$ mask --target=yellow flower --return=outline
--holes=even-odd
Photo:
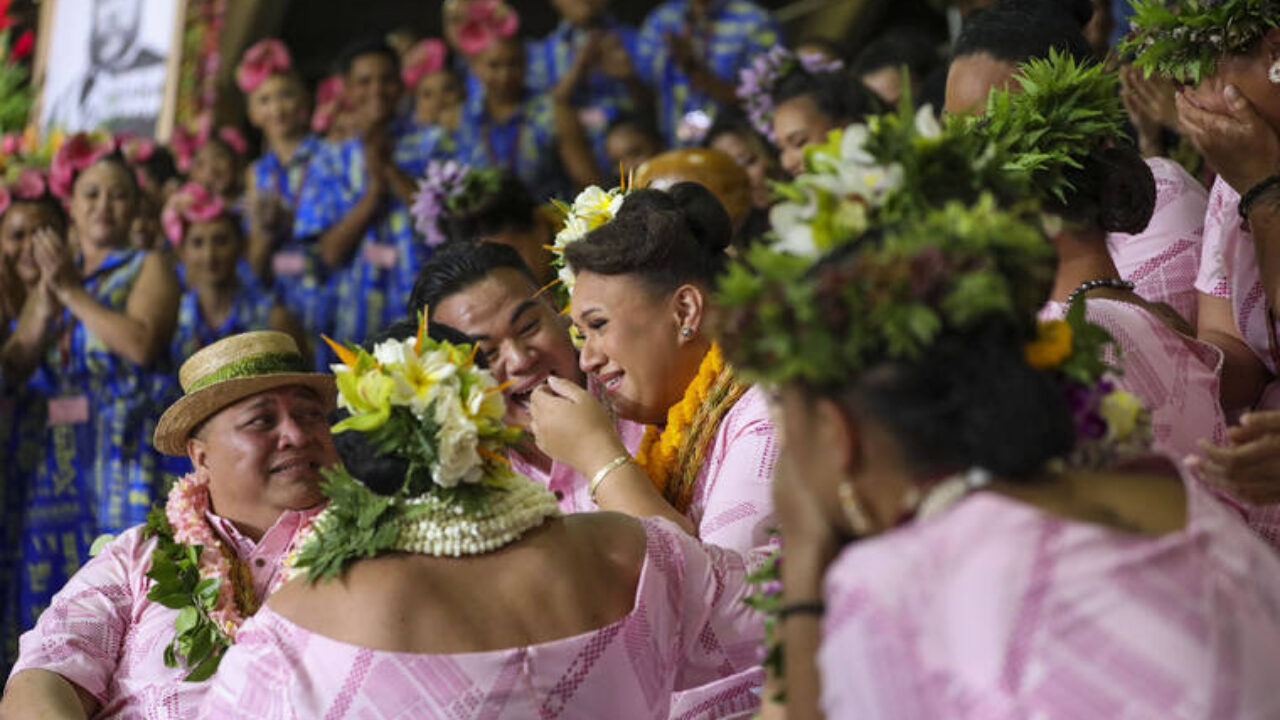
[[[1122,442],[1128,440],[1133,434],[1140,418],[1145,409],[1140,399],[1128,392],[1117,390],[1105,395],[1100,404],[1099,413],[1107,425],[1107,438],[1111,441]]]
[[[348,430],[367,432],[382,427],[390,417],[391,405],[391,394],[395,387],[395,381],[376,368],[358,375],[353,372],[337,372],[335,377],[340,395],[340,404],[352,414],[333,427],[332,432],[339,433]]]
[[[1072,354],[1073,334],[1070,326],[1066,321],[1057,320],[1039,323],[1037,338],[1034,342],[1028,343],[1024,349],[1026,360],[1031,367],[1040,370],[1047,370],[1059,367]]]

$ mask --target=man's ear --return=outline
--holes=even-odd
[[[207,462],[208,456],[207,447],[205,441],[194,435],[188,438],[186,447],[188,456],[194,468],[197,472],[208,470]]]

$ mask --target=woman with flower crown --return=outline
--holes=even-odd
[[[263,286],[273,288],[287,307],[313,337],[329,330],[331,307],[316,255],[293,239],[293,220],[310,161],[323,149],[323,139],[307,132],[307,106],[305,90],[287,49],[279,39],[267,38],[247,49],[236,71],[236,83],[246,97],[246,110],[250,123],[263,134],[263,154],[250,165],[245,182],[245,209],[247,233],[246,258],[251,269]],[[322,362],[320,348],[309,348],[318,364]]]
[[[640,521],[612,513],[561,515],[548,489],[512,472],[501,456],[520,435],[504,425],[501,386],[474,363],[475,353],[452,332],[401,323],[373,343],[372,352],[335,346],[344,364],[334,367],[346,416],[334,429],[345,467],[330,469],[325,491],[330,500],[291,559],[300,576],[283,586],[240,631],[221,664],[199,716],[212,719],[321,717],[668,718],[672,692],[753,666],[761,628],[759,616],[742,604],[746,571],[740,556],[704,546],[661,518]],[[746,690],[719,700],[722,714],[749,712],[759,700]]]
[[[710,293],[715,277],[723,269],[731,233],[727,214],[712,194],[700,185],[681,182],[667,191],[645,190],[600,195],[607,205],[590,211],[590,191],[580,197],[557,243],[567,260],[562,276],[571,287],[571,317],[583,340],[579,364],[605,392],[605,401],[618,416],[648,426],[636,458],[627,453],[606,408],[576,385],[553,377],[532,397],[532,431],[542,451],[590,479],[590,493],[602,509],[671,519],[705,542],[742,552],[768,545],[774,519],[768,484],[776,452],[763,391],[742,381],[724,360],[710,333],[715,309]],[[569,239],[576,227],[599,224],[579,239]]]
[[[1031,217],[1002,212],[990,197],[906,215],[888,227],[877,222],[855,243],[843,234],[819,261],[758,249],[721,284],[726,354],[744,373],[778,387],[773,410],[781,448],[774,491],[782,529],[782,594],[776,609],[784,647],[787,718],[918,718],[1071,717],[1252,718],[1277,716],[1280,706],[1268,669],[1280,659],[1280,560],[1234,516],[1166,461],[1097,467],[1085,463],[1140,448],[1142,422],[1105,383],[1105,332],[1073,312],[1069,348],[1049,363],[1032,364],[1051,329],[1036,330],[1036,316],[1054,278],[1054,254]],[[1094,442],[1072,417],[1104,423],[1106,439]]]
[[[33,250],[45,291],[29,295],[17,328],[0,353],[6,383],[27,382],[47,413],[47,427],[41,444],[42,458],[28,484],[20,577],[19,622],[29,628],[54,594],[88,557],[91,541],[102,532],[117,532],[142,521],[153,499],[159,494],[166,464],[148,442],[164,399],[151,396],[175,325],[179,286],[167,255],[130,248],[129,233],[139,197],[135,176],[121,156],[85,135],[70,137],[51,162],[50,187],[68,206],[79,247],[54,232],[36,236]]]

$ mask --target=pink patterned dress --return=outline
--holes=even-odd
[[[1219,376],[1222,360],[1221,352],[1215,347],[1177,333],[1154,315],[1134,304],[1105,298],[1086,298],[1086,316],[1089,321],[1104,328],[1112,335],[1120,351],[1118,363],[1123,372],[1116,385],[1141,399],[1151,412],[1155,450],[1178,461],[1199,452],[1198,441],[1203,438],[1220,443],[1225,437],[1225,424],[1219,400]],[[1064,319],[1067,312],[1066,303],[1048,303],[1041,314],[1042,318]],[[1117,362],[1112,355],[1107,360]]]
[[[546,486],[556,498],[562,512],[567,514],[598,511],[599,509],[591,497],[589,489],[589,479],[569,466],[559,462],[553,462],[549,470],[544,471],[517,452],[509,452],[508,457],[515,472],[530,478]],[[616,429],[627,451],[634,454],[639,446],[644,434],[644,426],[624,419],[618,419]]]
[[[200,718],[261,720],[324,718],[374,720],[388,718],[518,720],[537,718],[544,720],[623,718],[630,720],[664,720],[669,717],[672,692],[753,668],[758,662],[763,620],[741,603],[747,590],[743,560],[738,555],[701,544],[663,519],[643,519],[648,545],[631,613],[595,631],[546,643],[498,651],[435,655],[375,651],[339,642],[303,629],[266,607],[245,625],[236,644],[226,655],[201,708]],[[759,699],[745,687],[736,695],[719,698],[719,706],[688,718],[749,716]]]
[[[1183,530],[1157,537],[1127,534],[1099,526],[1057,518],[994,493],[977,492],[946,513],[850,547],[828,568],[824,592],[827,609],[819,658],[823,706],[829,718],[996,720],[1047,718],[1127,720],[1255,719],[1280,717],[1275,671],[1280,664],[1280,558],[1226,510],[1189,483],[1189,522]]]
[[[187,669],[165,667],[163,660],[164,649],[174,637],[174,623],[179,612],[146,599],[153,582],[146,576],[157,541],[143,538],[141,527],[134,527],[120,535],[84,566],[58,592],[33,629],[21,636],[19,658],[11,674],[33,669],[53,671],[88,692],[101,704],[94,718],[121,720],[182,720],[194,718],[208,682],[195,683],[182,681]],[[294,536],[305,520],[320,511],[287,511],[257,543],[240,534],[232,523],[210,514],[209,519],[216,531],[232,546],[251,571],[258,598],[267,597]]]
[[[1208,198],[1203,186],[1175,162],[1162,158],[1151,158],[1146,160],[1154,175],[1157,190],[1155,210],[1146,230],[1136,234],[1112,233],[1107,238],[1112,257],[1122,277],[1135,283],[1135,293],[1149,301],[1167,303],[1194,327],[1197,315],[1196,279],[1201,260],[1201,251]]]
[[[1199,292],[1230,301],[1237,327],[1247,344],[1272,375],[1278,371],[1270,347],[1265,293],[1260,277],[1252,236],[1241,224],[1237,209],[1240,196],[1219,177],[1211,190],[1205,225],[1205,237],[1200,270],[1196,285]],[[1280,549],[1280,505],[1258,506],[1232,500],[1245,515],[1249,524],[1275,546]],[[1258,409],[1280,410],[1280,381],[1273,380],[1267,387],[1257,405]]]

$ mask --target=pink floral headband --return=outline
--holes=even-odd
[[[500,0],[473,0],[466,8],[467,17],[457,32],[457,42],[460,50],[467,55],[473,55],[483,51],[498,39],[505,39],[514,37],[519,27],[519,15],[515,10]]]
[[[406,54],[402,74],[402,78],[406,88],[413,89],[422,78],[440,71],[445,67],[447,56],[447,47],[443,41],[434,38],[430,38],[421,41],[413,46]]]
[[[176,129],[170,143],[179,170],[185,173],[189,171],[196,153],[213,138],[212,123],[202,121],[198,130],[192,133],[181,127]],[[216,137],[224,143],[238,156],[245,156],[248,151],[248,143],[238,129],[230,126],[223,126],[216,131]]]
[[[236,71],[236,82],[241,91],[246,94],[254,92],[272,75],[286,73],[292,70],[292,62],[290,54],[285,45],[279,39],[269,38],[260,41],[246,50]]]
[[[343,82],[341,76],[333,75],[321,81],[317,88],[316,95],[315,108],[311,123],[312,131],[323,134],[328,131],[341,106],[343,99]]]
[[[14,182],[6,187],[0,186],[0,215],[4,214],[15,201],[31,201],[38,200],[46,195],[48,186],[43,172],[36,168],[24,168]]]
[[[188,227],[193,224],[215,220],[227,212],[227,207],[223,199],[209,192],[202,186],[196,183],[187,183],[172,196],[161,213],[161,225],[167,238],[175,245],[181,242]]]
[[[48,183],[50,191],[57,197],[66,202],[70,202],[74,182],[79,173],[83,171],[114,150],[113,143],[101,143],[84,133],[77,133],[63,143],[54,156],[50,164]]]

